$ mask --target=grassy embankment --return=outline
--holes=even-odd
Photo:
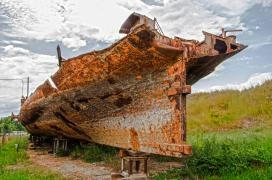
[[[160,174],[154,179],[179,179],[183,178],[188,179],[272,179],[272,87],[272,80],[261,86],[241,92],[235,91],[228,91],[208,93],[202,93],[191,95],[188,101],[188,133],[189,141],[193,146],[193,156],[183,160],[187,168],[175,169]]]
[[[26,152],[27,144],[27,137],[21,138],[16,137],[18,138],[13,138],[0,147],[0,179],[3,180],[30,180],[37,179],[41,180],[58,179],[62,179],[60,175],[52,173],[53,172],[46,171],[36,166],[32,165],[32,164],[28,159]],[[19,148],[18,153],[15,148],[15,144],[19,144]]]

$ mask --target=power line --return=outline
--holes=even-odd
[[[24,80],[20,78],[0,78],[0,80],[5,81],[21,81],[21,86],[22,96],[23,98],[24,92]],[[28,98],[29,90],[29,76],[27,79],[27,96]]]

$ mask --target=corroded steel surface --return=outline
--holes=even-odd
[[[40,86],[36,90],[22,105],[19,118],[30,133],[34,135],[57,136],[79,139],[137,151],[180,157],[182,155],[191,154],[191,146],[186,144],[186,95],[191,92],[191,85],[201,78],[212,72],[216,66],[226,59],[244,49],[244,45],[236,43],[234,36],[218,36],[204,32],[205,40],[201,42],[186,40],[176,37],[172,39],[160,34],[156,29],[154,21],[144,16],[134,13],[127,19],[119,31],[128,35],[108,48],[100,51],[95,51],[72,58],[61,62],[60,69],[48,80]]]

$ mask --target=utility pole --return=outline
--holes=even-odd
[[[27,94],[26,98],[30,97],[29,96],[29,85],[30,81],[28,80],[30,80],[28,76],[27,78]]]
[[[21,86],[22,96],[23,98],[24,92],[24,83],[23,79],[17,78],[0,78],[0,82],[1,80],[4,81],[21,81]]]
[[[21,81],[21,89],[22,93],[21,98],[21,106],[25,101],[27,97],[28,99],[29,93],[29,87],[30,81],[28,76],[27,78],[27,93],[25,98],[24,95],[24,80],[19,78],[0,78],[0,82],[1,80],[4,81]]]

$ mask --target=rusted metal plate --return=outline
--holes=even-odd
[[[62,61],[60,68],[50,79],[40,86],[36,90],[26,101],[21,108],[19,119],[32,135],[59,136],[90,141],[121,148],[144,152],[178,157],[191,154],[191,146],[186,144],[186,95],[191,92],[191,85],[204,76],[212,72],[217,65],[229,57],[244,49],[244,45],[236,43],[234,38],[218,36],[204,32],[205,40],[200,42],[178,38],[172,39],[160,34],[156,29],[150,18],[137,14],[132,14],[121,28],[120,32],[128,33],[126,37],[104,50],[92,52],[70,59]]]

